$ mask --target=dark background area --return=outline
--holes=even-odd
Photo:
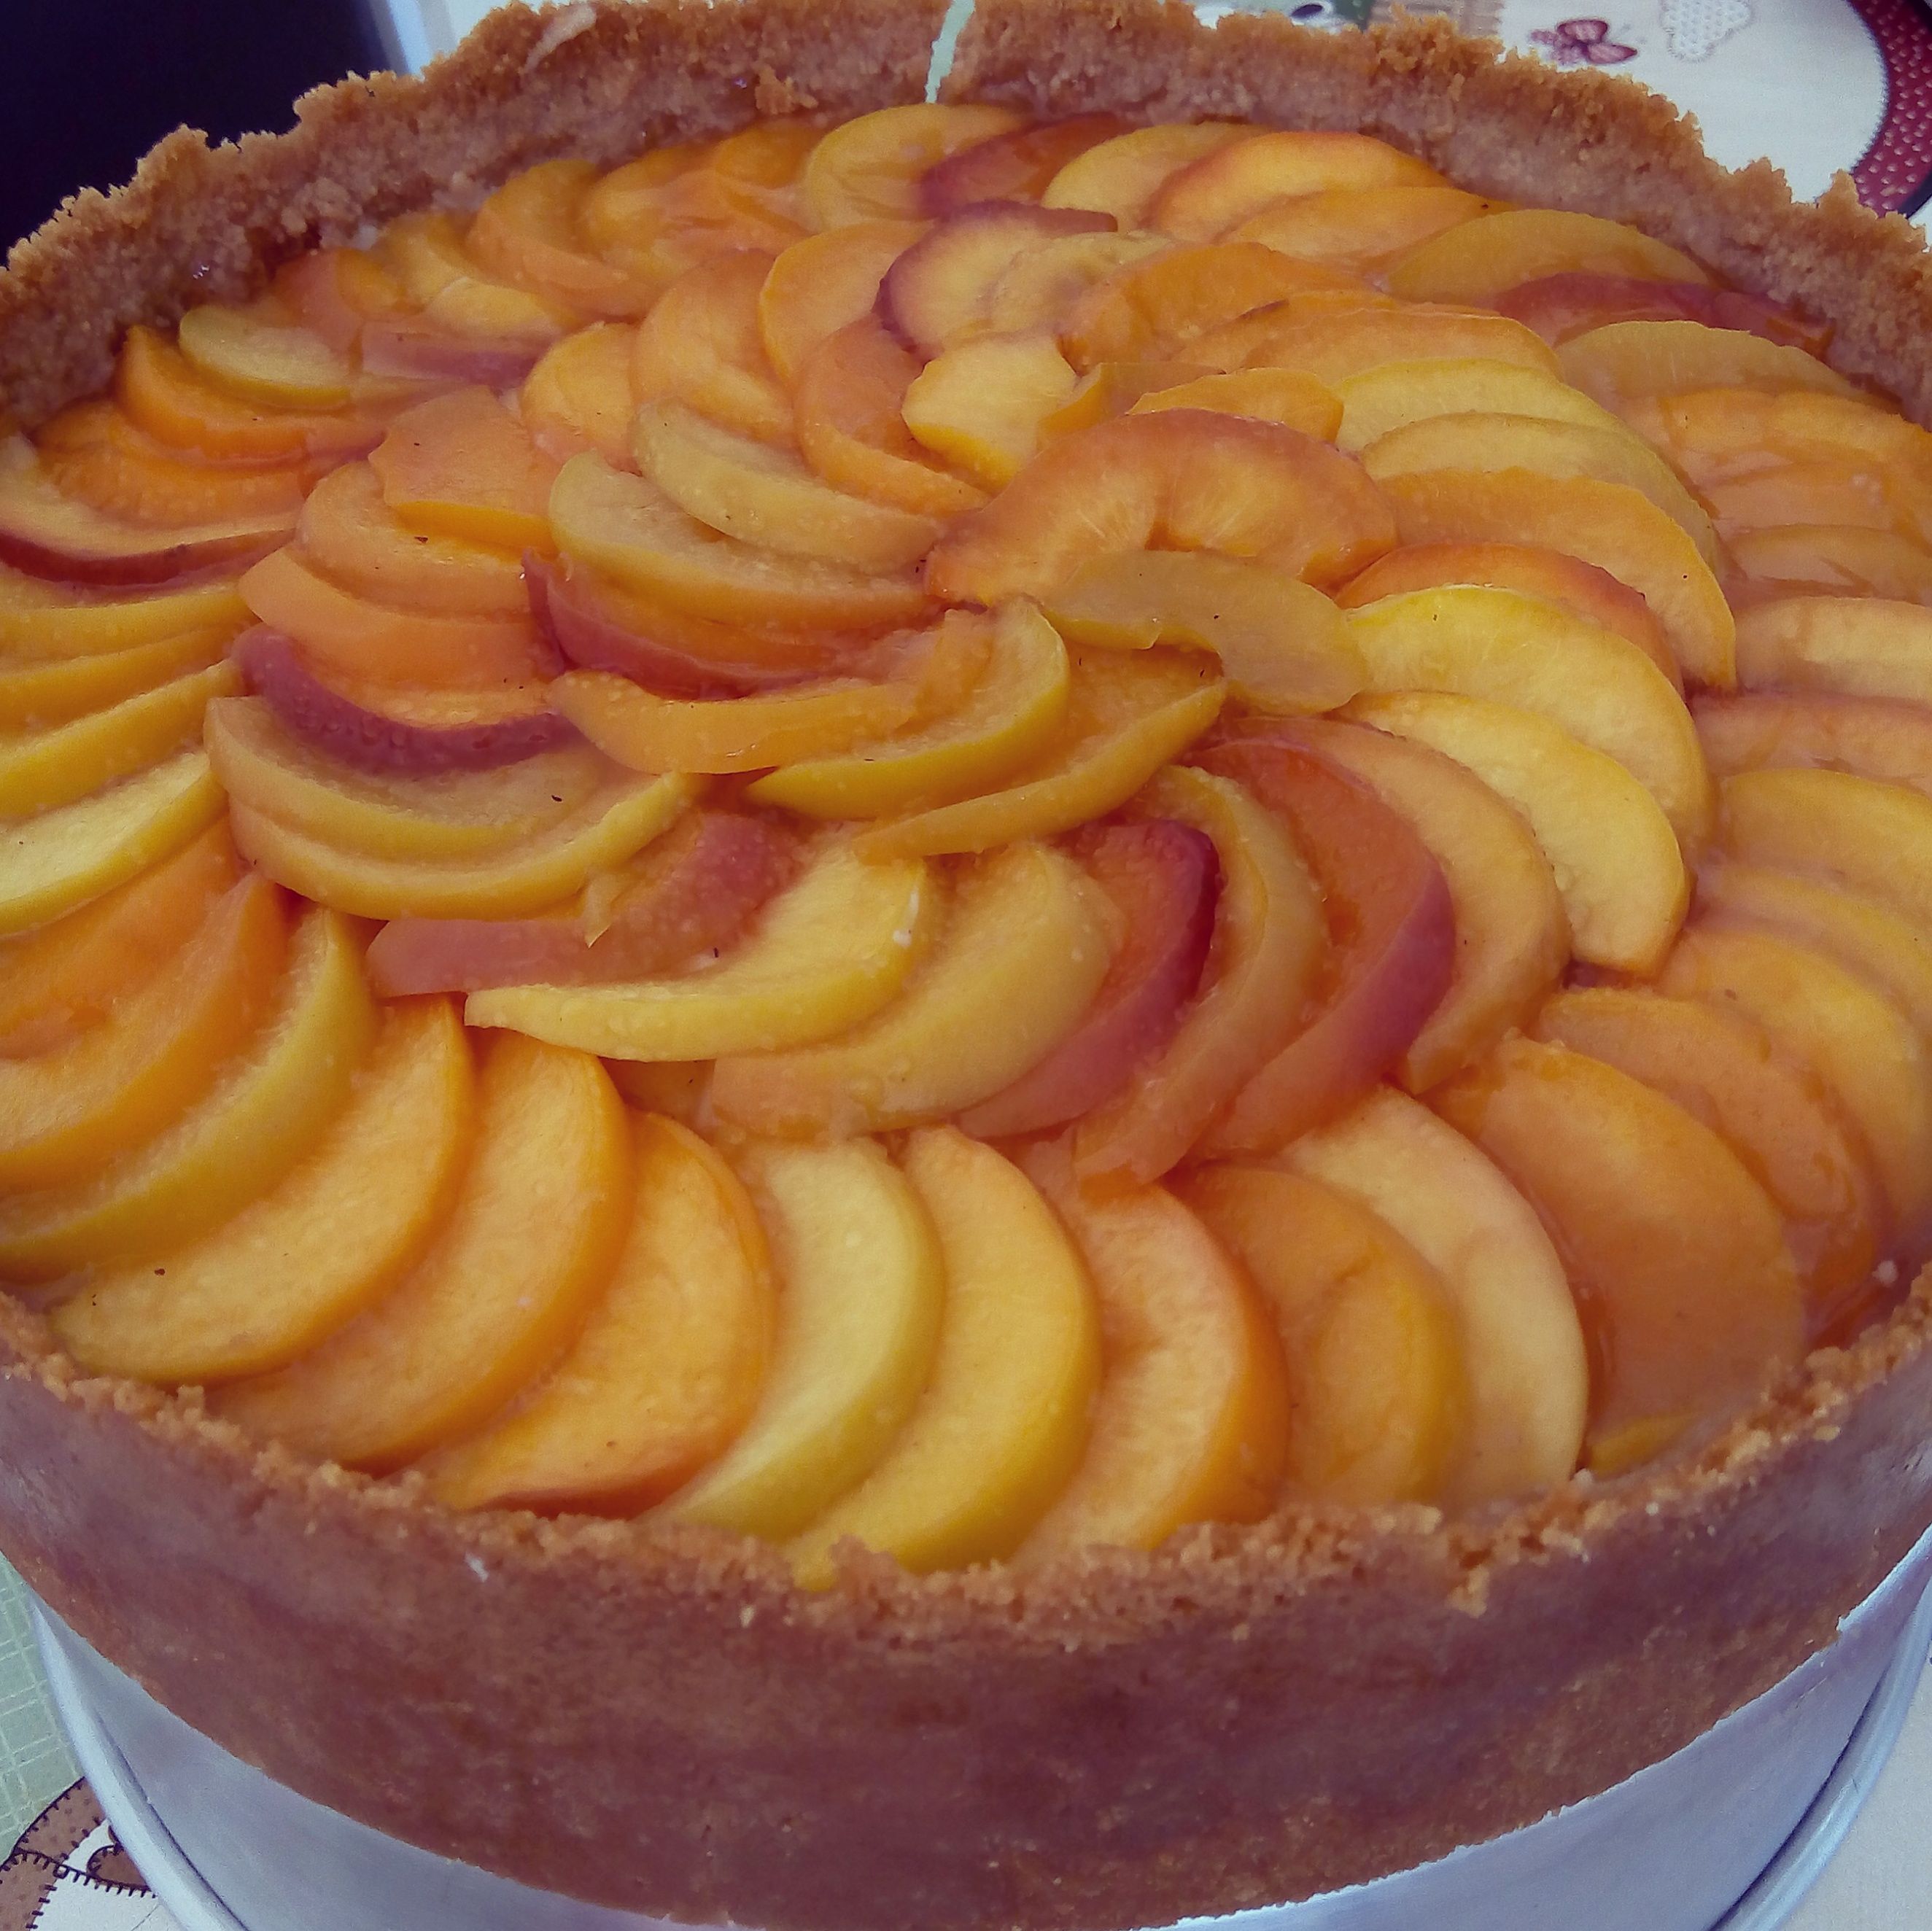
[[[314,85],[390,64],[364,0],[0,0],[4,58],[0,61],[0,250],[45,220],[65,196],[83,186],[106,189],[127,181],[141,155],[166,133],[184,123],[220,138],[290,126],[292,100]]]

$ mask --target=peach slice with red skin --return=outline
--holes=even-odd
[[[929,169],[920,181],[920,210],[934,218],[946,217],[975,204],[992,201],[1037,202],[1065,166],[1096,146],[1126,131],[1126,124],[1112,114],[1094,113],[1007,130],[958,149]]]
[[[824,229],[862,220],[914,217],[923,212],[923,181],[933,168],[954,154],[1017,127],[1022,118],[1011,110],[989,105],[920,103],[885,108],[845,121],[826,134],[813,149],[802,175],[804,199],[813,225]]]
[[[1134,128],[1100,143],[1065,163],[1040,197],[1046,205],[1092,208],[1113,214],[1123,230],[1142,226],[1150,205],[1164,184],[1180,170],[1222,148],[1252,138],[1256,130],[1244,123],[1211,121]]]
[[[668,395],[746,434],[783,445],[792,435],[791,400],[765,349],[759,304],[776,257],[761,250],[739,249],[702,262],[680,277],[658,300],[639,326],[634,346],[632,382],[639,402]]]
[[[1932,798],[1932,714],[1916,703],[1810,692],[1761,691],[1729,697],[1702,696],[1694,704],[1694,715],[1710,769],[1720,780],[1761,767],[1814,766],[1842,770],[1881,781],[1905,784]]]
[[[1192,162],[1168,178],[1148,209],[1147,225],[1186,241],[1219,237],[1274,202],[1329,190],[1402,186],[1441,186],[1443,178],[1428,164],[1371,136],[1351,132],[1288,130],[1258,133]]]
[[[1693,259],[1628,225],[1591,214],[1541,208],[1504,209],[1462,224],[1423,243],[1390,268],[1385,280],[1391,292],[1407,300],[1500,306],[1496,298],[1527,283],[1564,272],[1612,274],[1678,284],[1705,285],[1712,279]]]
[[[629,422],[634,406],[631,371],[634,351],[634,327],[604,322],[566,336],[535,364],[523,385],[518,400],[518,415],[543,457],[559,463],[588,448],[620,465],[629,462]]]
[[[397,382],[437,385],[478,385],[498,390],[512,388],[525,379],[548,351],[562,340],[551,331],[535,338],[453,334],[424,314],[374,317],[364,325],[362,334],[362,356],[364,375]]]
[[[1347,273],[1368,276],[1387,268],[1395,259],[1444,230],[1497,209],[1498,203],[1445,184],[1424,184],[1320,188],[1268,204],[1227,232],[1227,239],[1257,241],[1300,259],[1314,260]]]
[[[1075,373],[1048,334],[1034,333],[974,335],[939,354],[909,382],[900,406],[903,424],[920,445],[964,472],[985,492],[1003,490],[1040,451],[1048,427],[1073,400],[1078,384]]]
[[[1832,332],[1831,324],[1813,322],[1762,298],[1742,291],[1622,274],[1567,271],[1528,280],[1492,297],[1492,306],[1534,329],[1554,346],[1594,328],[1627,320],[1690,320],[1711,326],[1757,334],[1771,342],[1795,346],[1814,355],[1822,355]]]
[[[532,547],[546,553],[554,548],[547,512],[548,498],[558,469],[555,461],[536,447],[526,427],[488,389],[472,386],[439,396],[398,416],[369,459],[386,504],[404,523],[425,535],[448,536],[516,553]]]
[[[770,364],[782,382],[796,390],[806,364],[826,339],[874,312],[881,280],[902,253],[928,231],[922,222],[882,220],[855,223],[805,237],[782,252],[772,262],[758,298],[760,335]]]
[[[1292,1037],[1249,1078],[1196,1143],[1205,1156],[1270,1151],[1352,1108],[1405,1054],[1453,982],[1456,936],[1454,904],[1441,868],[1403,817],[1383,803],[1372,787],[1321,756],[1317,745],[1282,726],[1265,736],[1244,736],[1199,755],[1204,767],[1234,781],[1286,822],[1295,846],[1313,875],[1327,921],[1328,952]]]
[[[992,504],[959,522],[934,547],[926,565],[928,586],[944,600],[991,604],[1015,594],[1048,597],[1082,565],[1111,552],[1146,549],[1207,550],[1249,559],[1322,588],[1349,578],[1394,544],[1394,520],[1378,493],[1352,463],[1326,445],[1280,425],[1199,410],[1178,409],[1117,418],[1057,442],[1035,459]]]
[[[1768,340],[1754,333],[1689,320],[1641,321],[1612,322],[1568,340],[1557,352],[1564,378],[1613,410],[1641,399],[1681,391],[1734,387],[1774,391],[1809,388],[1853,400],[1858,393],[1850,382],[1801,348]]]

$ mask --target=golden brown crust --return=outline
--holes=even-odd
[[[378,1483],[254,1448],[188,1399],[78,1376],[34,1315],[0,1303],[0,1540],[51,1605],[190,1722],[298,1789],[397,1834],[525,1880],[658,1915],[808,1931],[1129,1926],[1285,1900],[1402,1867],[1592,1794],[1685,1742],[1818,1649],[1932,1519],[1932,1277],[1896,1318],[1846,1352],[1818,1355],[1751,1413],[1657,1470],[1455,1525],[1422,1509],[1193,1531],[1150,1556],[1102,1551],[1048,1568],[916,1579],[860,1557],[825,1597],[800,1597],[770,1551],[694,1529],[440,1511],[407,1480]],[[212,151],[187,135],[163,145],[122,197],[86,197],[20,251],[0,286],[0,385],[28,421],[100,382],[121,327],[250,283],[278,255],[566,148],[608,159],[651,139],[715,130],[787,103],[851,111],[916,94],[937,14],[872,0],[826,18],[802,0],[512,10],[421,84],[384,79],[310,97],[294,134]],[[1916,244],[1835,198],[1796,210],[1767,170],[1718,175],[1665,106],[1617,83],[1505,60],[1428,24],[1334,40],[1258,19],[1202,31],[1182,10],[1112,0],[994,0],[964,38],[953,85],[1048,112],[1106,105],[1148,115],[1221,112],[1384,132],[1475,185],[1634,218],[1754,286],[1838,319],[1843,365],[1898,385],[1922,415],[1932,381],[1886,358],[1924,333],[1925,277]]]

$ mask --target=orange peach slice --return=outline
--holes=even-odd
[[[916,812],[861,832],[854,844],[868,858],[982,851],[1017,839],[1051,837],[1117,808],[1211,725],[1225,699],[1225,687],[1193,655],[1159,651],[1128,654],[1102,651],[1072,653],[1072,677],[1060,736],[1037,761],[1011,773],[1005,788]]]
[[[262,310],[204,304],[187,310],[177,326],[176,339],[181,352],[198,372],[248,400],[281,408],[334,410],[350,403],[353,379],[350,365],[310,331],[274,318]]]
[[[316,1347],[280,1370],[232,1381],[211,1395],[210,1410],[249,1432],[346,1465],[390,1469],[477,1426],[544,1369],[580,1325],[594,1297],[608,1279],[630,1220],[632,1159],[627,1114],[607,1075],[593,1059],[512,1036],[490,1042],[482,1066],[476,1146],[448,1219],[426,1253],[398,1283]]]
[[[1022,118],[1011,110],[988,105],[917,103],[881,109],[843,123],[822,137],[806,163],[802,179],[805,204],[816,227],[826,229],[860,220],[914,218],[922,211],[922,180],[931,169],[952,154],[1016,127]]]
[[[1768,600],[1800,595],[1864,595],[1922,602],[1932,600],[1932,549],[1888,532],[1852,526],[1798,525],[1774,526],[1742,532],[1729,541],[1732,568],[1725,585],[1732,601],[1740,610]]]
[[[1074,1161],[1083,1178],[1105,1185],[1155,1180],[1181,1159],[1213,1117],[1298,1031],[1328,941],[1319,896],[1306,867],[1277,820],[1238,784],[1204,772],[1179,766],[1161,774],[1138,795],[1142,811],[1194,826],[1213,839],[1222,869],[1209,978],[1166,1050],[1130,1090],[1090,1113],[1076,1130]]]
[[[1146,413],[1174,409],[1199,409],[1249,416],[1278,423],[1322,441],[1335,440],[1342,421],[1343,405],[1335,391],[1298,370],[1258,369],[1204,375],[1142,394],[1131,405],[1129,413]]]
[[[1467,767],[1526,819],[1558,883],[1576,956],[1592,963],[1642,973],[1655,970],[1684,915],[1690,888],[1676,835],[1657,801],[1621,765],[1532,712],[1478,698],[1414,691],[1356,700],[1349,716],[1440,751]]]
[[[662,1499],[728,1449],[756,1409],[771,1351],[777,1298],[764,1236],[745,1187],[715,1150],[686,1129],[661,1117],[634,1122],[635,1201],[630,1227],[614,1272],[561,1361],[500,1422],[436,1453],[424,1466],[432,1494],[452,1507],[504,1507],[632,1514]]]
[[[1076,1251],[1035,1187],[1000,1155],[948,1128],[918,1133],[905,1150],[904,1169],[934,1226],[946,1275],[944,1305],[928,1386],[900,1435],[872,1473],[788,1546],[796,1576],[807,1588],[828,1587],[838,1572],[832,1549],[848,1535],[918,1573],[1010,1555],[1066,1485],[1085,1447],[1101,1371],[1100,1330],[1093,1291]]]
[[[1263,567],[1205,552],[1148,550],[1102,556],[1082,566],[1046,600],[1048,617],[1068,642],[1083,646],[1142,650],[1158,644],[1192,646],[1216,655],[1235,700],[1266,714],[1295,715],[1334,709],[1364,688],[1364,671],[1350,631],[1328,598],[1305,584]]]
[[[1004,270],[987,298],[983,316],[986,327],[996,332],[1057,332],[1067,313],[1088,290],[1128,266],[1170,250],[1172,244],[1160,237],[1142,233],[1096,231],[1072,234],[1042,242],[1022,252]]]
[[[1778,688],[1900,700],[1922,705],[1932,703],[1932,611],[1916,603],[1877,598],[1805,596],[1766,603],[1742,615],[1737,626],[1738,682],[1748,690]]]
[[[664,1506],[667,1516],[774,1540],[797,1533],[870,1473],[886,1454],[920,1400],[931,1371],[947,1285],[937,1237],[921,1199],[874,1141],[859,1140],[814,1147],[768,1144],[747,1148],[742,1162],[766,1227],[780,1288],[772,1357],[758,1408],[722,1457]]]
[[[1932,437],[1926,430],[1866,399],[1803,388],[1770,391],[1727,386],[1641,397],[1628,403],[1622,412],[1632,427],[1660,448],[1676,465],[1694,472],[1692,480],[1748,474],[1780,463],[1824,460],[1897,468],[1914,477],[1923,477],[1932,466]]]
[[[898,994],[944,921],[939,883],[917,860],[866,864],[844,847],[832,846],[772,903],[747,940],[721,960],[681,976],[598,987],[501,988],[471,994],[465,1016],[472,1027],[503,1026],[614,1058],[688,1062],[810,1045],[850,1030],[884,1007]]]
[[[680,277],[657,301],[639,327],[634,348],[632,382],[640,401],[670,395],[729,426],[764,440],[784,443],[793,433],[791,401],[766,353],[760,323],[760,298],[776,259],[761,250],[739,249],[702,262]]]
[[[1476,412],[1574,423],[1608,431],[1621,428],[1618,417],[1543,368],[1480,357],[1423,356],[1413,360],[1382,361],[1340,379],[1334,391],[1342,403],[1343,414],[1336,441],[1346,450],[1357,451],[1413,423]]]
[[[1823,460],[1786,464],[1728,479],[1701,474],[1686,466],[1718,529],[1727,541],[1759,529],[1800,525],[1861,526],[1923,542],[1929,530],[1926,497],[1922,488],[1873,466]]]
[[[647,480],[614,470],[599,457],[586,453],[566,463],[551,493],[550,511],[560,549],[623,584],[698,616],[730,622],[829,628],[874,628],[917,620],[927,606],[926,592],[916,577],[865,574],[819,560],[787,556],[722,536],[681,509]]]
[[[1461,1076],[1436,1096],[1436,1107],[1499,1165],[1541,1213],[1567,1260],[1597,1369],[1590,1413],[1592,1446],[1637,1425],[1668,1423],[1739,1404],[1800,1358],[1804,1351],[1802,1294],[1777,1208],[1719,1135],[1648,1086],[1580,1052],[1520,1038],[1506,1042],[1484,1066]]]
[[[472,219],[464,242],[467,251],[484,268],[542,297],[587,316],[628,318],[645,311],[656,289],[590,251],[580,226],[578,210],[598,173],[593,163],[578,159],[560,159],[538,163],[519,172],[484,200]]]
[[[176,678],[212,667],[223,655],[230,639],[225,628],[188,631],[122,651],[0,668],[0,733],[44,729],[64,724],[158,688]]]
[[[1735,622],[1718,582],[1684,531],[1641,493],[1625,486],[1585,477],[1552,478],[1520,470],[1440,469],[1385,479],[1381,487],[1406,544],[1444,541],[1504,541],[1552,548],[1599,566],[1645,597],[1669,637],[1684,679],[1728,690],[1735,682]]]
[[[770,364],[782,382],[796,387],[812,353],[828,338],[873,312],[880,282],[890,267],[927,229],[916,221],[874,220],[856,222],[807,236],[782,251],[773,260],[758,297],[758,313],[761,340]]]
[[[1582,1327],[1560,1261],[1534,1210],[1486,1157],[1424,1107],[1384,1087],[1345,1119],[1307,1136],[1287,1150],[1286,1164],[1371,1210],[1434,1267],[1450,1294],[1468,1387],[1467,1430],[1442,1487],[1441,1500],[1462,1508],[1546,1489],[1567,1479],[1576,1465],[1589,1402],[1589,1375]]]
[[[921,182],[921,205],[925,211],[938,217],[988,200],[1037,200],[1066,164],[1091,148],[1125,131],[1124,123],[1110,114],[1090,114],[1013,128],[956,151],[928,171]]]
[[[524,383],[518,400],[519,418],[543,455],[559,463],[572,456],[592,449],[620,465],[629,460],[629,426],[635,403],[631,375],[636,330],[624,323],[602,322],[566,336],[538,361]]]
[[[1262,1292],[1284,1342],[1290,1402],[1286,1479],[1291,1492],[1360,1506],[1437,1500],[1462,1450],[1469,1399],[1455,1312],[1441,1274],[1377,1216],[1350,1195],[1281,1168],[1215,1162],[1192,1170],[1178,1185],[1181,1198],[1244,1266]]]
[[[1142,1187],[1099,1199],[1082,1192],[1063,1145],[1037,1144],[1023,1157],[1022,1167],[1066,1225],[1087,1265],[1099,1305],[1102,1370],[1087,1450],[1070,1482],[1021,1546],[1020,1559],[1034,1560],[1096,1545],[1150,1549],[1192,1522],[1256,1520],[1270,1509],[1288,1452],[1289,1385],[1280,1338],[1254,1287],[1191,1211],[1161,1186]]]
[[[249,612],[232,580],[122,598],[97,599],[68,587],[0,569],[0,649],[14,662],[51,662],[116,652],[171,638],[191,630],[223,630],[231,634],[249,621]]]
[[[422,1253],[450,1205],[472,1144],[475,1087],[467,1041],[448,1002],[419,1000],[391,1008],[346,1102],[312,1150],[271,1189],[194,1242],[158,1249],[137,1261],[95,1269],[50,1317],[64,1348],[88,1369],[166,1384],[207,1384],[280,1367],[312,1347],[388,1290]]]
[[[440,396],[398,416],[369,459],[388,508],[404,522],[424,535],[449,536],[514,552],[534,548],[546,554],[554,547],[547,516],[548,497],[558,468],[554,460],[537,448],[524,424],[486,389],[472,386]]]
[[[753,1132],[800,1138],[890,1131],[941,1120],[1005,1087],[1058,1044],[1084,1015],[1112,961],[1108,904],[1076,863],[1048,846],[1022,842],[972,864],[957,881],[946,921],[926,958],[893,1001],[854,1031],[788,1052],[719,1059],[710,1099],[720,1117]]]
[[[1380,298],[1326,303],[1305,295],[1239,315],[1188,343],[1189,357],[1220,370],[1274,367],[1298,368],[1333,387],[1380,364],[1435,358],[1491,360],[1556,376],[1556,358],[1540,337],[1511,320],[1487,312],[1424,305],[1402,307]]]
[[[62,1048],[32,1059],[0,1062],[0,1183],[11,1189],[60,1186],[86,1175],[158,1132],[208,1089],[224,1059],[244,1041],[271,1006],[287,946],[280,896],[265,880],[250,877],[237,884],[216,904],[187,946],[104,1022]]]
[[[1205,550],[1249,559],[1322,588],[1346,579],[1394,544],[1393,519],[1378,493],[1353,463],[1325,445],[1277,424],[1200,410],[1178,409],[1116,418],[1055,443],[1034,460],[994,502],[961,522],[935,546],[926,566],[928,587],[944,600],[992,604],[1016,594],[1047,597],[1084,564],[1110,552],[1146,549]]]
[[[752,545],[873,572],[889,573],[913,565],[924,556],[942,531],[940,522],[835,489],[813,472],[797,456],[724,428],[674,400],[644,403],[633,422],[633,448],[641,470],[680,507],[712,529]]]
[[[1588,331],[1564,342],[1557,352],[1564,378],[1607,407],[1619,410],[1632,401],[1682,391],[1731,387],[1778,391],[1809,388],[1851,400],[1858,395],[1852,384],[1804,350],[1740,330],[1712,328],[1692,320],[1623,322]]]
[[[1513,208],[1485,215],[1420,244],[1390,269],[1385,279],[1390,292],[1406,299],[1487,305],[1516,286],[1562,272],[1592,272],[1673,283],[1708,283],[1712,278],[1690,257],[1622,223],[1584,214],[1540,208]]]
[[[748,160],[766,142],[762,158],[752,160],[748,171],[730,159],[729,143],[660,148],[610,172],[589,189],[578,209],[578,227],[595,252],[647,288],[657,288],[706,259],[739,249],[782,250],[801,236],[803,210],[796,184],[797,124],[793,122],[782,136],[749,127],[732,140],[748,142],[735,151]]]
[[[1298,193],[1262,207],[1227,232],[1228,239],[1256,241],[1292,256],[1317,262],[1352,274],[1368,275],[1386,268],[1393,260],[1446,230],[1496,210],[1499,204],[1444,184],[1335,186]]]
[[[1726,697],[1708,696],[1697,700],[1693,712],[1712,775],[1721,778],[1762,766],[1814,766],[1841,769],[1879,781],[1905,784],[1932,797],[1932,712],[1909,702],[1820,694],[1762,691]]]
[[[1147,225],[1189,241],[1219,236],[1276,201],[1327,190],[1379,187],[1440,186],[1442,177],[1428,164],[1371,136],[1348,132],[1277,130],[1256,135],[1193,162],[1172,176],[1154,197],[1147,214]]]
[[[1090,148],[1066,164],[1048,184],[1041,198],[1045,206],[1090,208],[1113,214],[1122,230],[1142,226],[1150,203],[1166,182],[1181,169],[1222,148],[1255,138],[1256,130],[1242,123],[1212,121],[1192,124],[1171,124],[1132,130]]]
[[[1068,405],[1075,394],[1077,378],[1050,337],[1043,334],[974,336],[938,355],[908,384],[901,407],[904,424],[920,445],[965,472],[985,491],[1001,490],[1039,453],[1047,422]]]
[[[1656,1090],[1726,1141],[1785,1218],[1786,1237],[1807,1282],[1814,1332],[1845,1300],[1862,1289],[1879,1257],[1887,1229],[1888,1207],[1870,1161],[1824,1084],[1804,1068],[1779,1056],[1762,1030],[1717,1005],[1662,997],[1649,991],[1604,987],[1570,990],[1549,1001],[1536,1016],[1532,1036],[1591,1057]]]
[[[1521,815],[1462,765],[1418,742],[1330,720],[1301,726],[1307,742],[1324,757],[1352,771],[1410,823],[1441,868],[1454,904],[1456,944],[1450,987],[1402,1059],[1401,1082],[1412,1092],[1424,1093],[1488,1050],[1510,1028],[1521,1024],[1559,977],[1570,956],[1569,922],[1552,869]]]
[[[41,925],[125,882],[188,841],[219,816],[224,801],[205,751],[188,750],[116,785],[68,806],[0,829],[0,937]]]

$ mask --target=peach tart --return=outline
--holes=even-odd
[[[774,1931],[1103,1931],[1307,1897],[1520,1826],[1669,1753],[1816,1651],[1927,1525],[1932,1233],[1932,446],[1924,256],[1838,189],[1798,208],[1766,167],[1723,174],[1658,99],[1414,24],[1340,37],[1129,1],[986,0],[937,100],[921,100],[935,10],[861,0],[830,35],[802,4],[600,4],[503,13],[419,82],[381,77],[311,95],[293,133],[215,151],[175,136],[119,195],[70,203],[0,283],[0,1544],[54,1609],[193,1725],[304,1793],[420,1846],[613,1906]]]

